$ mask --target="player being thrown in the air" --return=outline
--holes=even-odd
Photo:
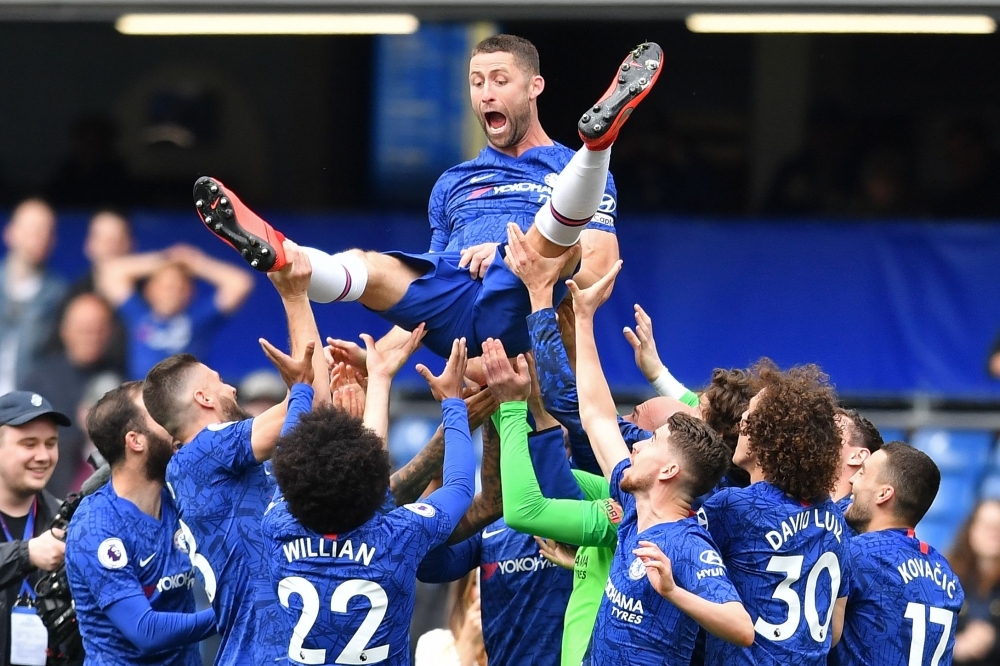
[[[407,331],[425,321],[427,334],[422,343],[439,355],[447,358],[454,339],[467,338],[470,348],[478,351],[486,338],[500,338],[509,354],[528,352],[531,346],[525,320],[531,309],[526,289],[503,260],[492,261],[481,280],[460,264],[462,252],[440,252],[420,254],[366,252],[354,249],[334,255],[306,247],[313,269],[308,296],[316,302],[357,301]],[[607,183],[610,148],[625,120],[651,89],[662,68],[662,50],[656,44],[644,43],[635,48],[622,63],[608,91],[582,116],[578,128],[585,145],[570,160],[554,183],[550,200],[538,210],[525,237],[541,256],[557,258],[578,242],[582,233],[601,205]],[[235,249],[257,270],[274,271],[284,266],[283,235],[257,216],[218,180],[205,177],[195,183],[195,206],[207,227]],[[555,299],[561,300],[566,290],[560,281]]]

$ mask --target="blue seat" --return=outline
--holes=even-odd
[[[388,440],[388,448],[394,468],[398,469],[410,461],[432,438],[440,422],[438,418],[418,416],[401,416],[390,424]]]
[[[911,444],[931,457],[941,469],[942,475],[951,473],[977,479],[985,472],[992,446],[992,434],[984,431],[929,429],[916,431],[911,440]]]
[[[879,430],[883,440],[886,443],[893,441],[907,441],[906,437],[906,433],[903,429],[889,428],[880,429]]]
[[[916,526],[916,537],[929,544],[937,550],[946,555],[952,546],[963,521],[954,519],[930,520],[926,517]]]
[[[981,499],[991,499],[1000,500],[1000,474],[995,471],[984,479],[980,487],[979,495]]]
[[[975,504],[977,496],[978,485],[966,475],[958,474],[942,474],[940,487],[933,503],[925,515],[925,519],[960,522],[971,510]]]

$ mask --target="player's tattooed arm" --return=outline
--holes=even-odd
[[[397,507],[416,501],[440,471],[444,454],[444,440],[443,429],[439,427],[432,439],[411,461],[391,476],[390,485]],[[478,390],[464,399],[468,410],[470,430],[475,430],[488,420],[499,406],[490,389]]]
[[[605,475],[609,480],[616,465],[629,457],[629,450],[620,432],[616,407],[602,368],[596,345],[593,320],[595,312],[606,300],[622,264],[619,259],[608,274],[604,276],[591,287],[581,290],[573,280],[567,282],[573,298],[577,332],[577,370],[581,420],[585,431],[589,434],[595,455]]]
[[[481,481],[482,491],[475,496],[471,505],[453,532],[447,543],[456,544],[468,538],[502,517],[503,507],[500,472],[500,441],[499,436],[491,421],[485,421],[483,425],[483,454],[481,466]]]

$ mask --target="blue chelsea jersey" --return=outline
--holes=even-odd
[[[765,480],[743,488],[723,489],[708,500],[698,512],[699,521],[709,529],[755,627],[755,643],[749,648],[742,648],[708,635],[706,646],[706,663],[820,666],[825,664],[831,644],[831,627],[836,599],[846,596],[850,581],[851,562],[848,551],[849,534],[841,512],[830,498],[811,504],[805,504],[788,496]]]
[[[409,627],[413,615],[417,567],[429,550],[445,542],[453,529],[452,519],[431,500],[396,508],[385,506],[362,526],[343,534],[319,534],[302,526],[288,511],[287,503],[279,496],[266,511],[262,526],[272,584],[283,610],[279,625],[271,630],[280,637],[285,649],[281,664],[381,664],[399,666],[410,664]]]
[[[945,558],[931,546],[917,540],[911,530],[891,529],[861,534],[852,539],[849,546],[853,562],[853,579],[848,597],[843,636],[831,655],[830,663],[839,666],[933,664],[947,666],[951,664],[958,616],[964,602],[964,591]]]
[[[490,242],[506,243],[506,224],[516,222],[525,233],[529,228],[539,207],[548,202],[558,175],[574,155],[574,151],[558,143],[548,146],[534,147],[515,159],[490,147],[484,148],[476,158],[453,167],[442,174],[432,190],[428,214],[432,231],[431,252],[458,251],[474,245]],[[586,228],[615,233],[617,196],[613,180],[609,173],[604,196],[598,211]]]
[[[484,643],[492,663],[531,666],[559,666],[560,660],[564,613],[572,590],[573,572],[557,566],[544,558],[532,536],[516,532],[499,519],[472,537],[454,546],[436,549],[420,564],[419,579],[426,582],[445,582],[458,579],[476,567],[480,567],[480,588]]]
[[[215,666],[236,666],[272,664],[285,652],[272,629],[281,614],[270,583],[261,535],[261,519],[275,489],[268,468],[255,459],[251,445],[252,419],[242,421],[212,425],[204,429],[174,455],[167,468],[167,486],[174,492],[182,517],[182,525],[189,529],[192,564],[203,577],[206,590],[215,610],[221,643]]]
[[[176,507],[165,488],[161,497],[161,516],[159,520],[143,512],[131,502],[117,496],[110,481],[93,494],[83,499],[72,519],[67,535],[66,566],[88,664],[94,666],[130,664],[146,664],[160,666],[199,666],[201,661],[196,644],[145,656],[121,633],[104,611],[118,601],[140,595],[145,596],[154,612],[194,613],[195,606],[192,589],[195,581],[186,541],[181,529]]]
[[[623,517],[618,530],[618,543],[596,621],[592,639],[591,658],[593,666],[617,665],[621,664],[687,666],[691,661],[699,626],[697,622],[661,596],[648,581],[644,564],[633,552],[641,540],[654,542],[671,561],[673,575],[677,585],[713,603],[721,604],[741,601],[717,550],[707,532],[693,519],[658,524],[639,532],[635,497],[619,488],[622,476],[632,463],[627,458],[617,465],[611,477],[611,496],[622,505]]]

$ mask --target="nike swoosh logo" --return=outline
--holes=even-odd
[[[494,173],[491,173],[483,175],[477,176],[470,178],[469,183],[474,184],[492,178],[497,174]]]
[[[140,568],[144,567],[156,556],[156,552],[148,557],[139,561]]]
[[[492,532],[484,530],[482,534],[482,539],[487,539],[491,537],[506,531],[506,528],[501,528],[497,530]]]

